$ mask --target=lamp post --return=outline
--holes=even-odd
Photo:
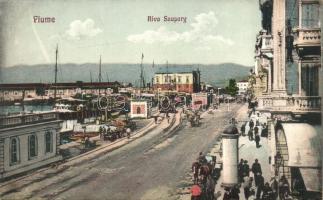
[[[278,176],[278,184],[280,180],[280,167],[283,167],[283,176],[284,174],[284,161],[282,156],[280,152],[278,151],[275,157],[274,156],[275,162],[275,175]],[[278,199],[280,199],[280,196],[279,185],[277,189],[278,195]]]

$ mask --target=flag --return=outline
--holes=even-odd
[[[142,60],[144,58],[144,54],[142,52]]]

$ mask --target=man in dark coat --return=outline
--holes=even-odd
[[[245,159],[243,166],[242,167],[242,171],[244,176],[249,176],[250,169],[248,163],[247,159],[246,161]]]
[[[264,178],[259,172],[256,177],[255,182],[259,183],[258,184],[257,188],[256,199],[260,199],[261,193],[263,192],[264,186]]]
[[[260,143],[259,145],[260,139],[259,133],[255,133],[255,137],[256,147],[257,148],[261,147]]]
[[[256,177],[258,173],[262,174],[262,171],[260,163],[259,164],[258,159],[255,159],[255,161],[252,166],[251,171],[253,172],[255,181],[255,185],[258,186],[258,183]]]
[[[244,160],[242,159],[241,159],[238,165],[238,174],[239,182],[242,182],[243,180],[243,164]]]
[[[254,126],[254,123],[252,119],[249,121],[249,126],[250,130],[252,130]]]

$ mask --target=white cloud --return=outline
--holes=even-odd
[[[218,35],[214,33],[216,29],[217,23],[218,25],[218,20],[213,11],[208,13],[202,13],[198,15],[194,18],[195,22],[190,24],[191,28],[190,30],[181,33],[174,31],[169,30],[165,27],[161,27],[156,30],[148,30],[140,34],[129,35],[127,38],[128,41],[135,43],[145,43],[149,44],[156,43],[160,43],[169,44],[180,41],[188,43],[191,42],[196,42],[200,45],[198,49],[203,49],[207,50],[212,49],[209,47],[211,42],[220,42],[227,45],[233,45],[234,43],[231,39],[223,37],[222,35]]]
[[[99,28],[95,27],[95,22],[91,19],[89,18],[84,21],[78,20],[76,20],[71,22],[69,28],[65,33],[65,34],[68,38],[73,39],[79,40],[83,38],[89,37],[93,37],[102,32],[103,31]]]

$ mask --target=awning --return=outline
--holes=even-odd
[[[322,188],[320,182],[321,184],[321,179],[322,175],[321,173],[321,169],[304,168],[300,168],[300,172],[301,172],[304,183],[307,191],[320,192]]]
[[[320,135],[321,127],[319,126],[313,126],[309,124],[305,123],[282,123],[283,128],[286,140],[288,151],[288,156],[289,160],[287,165],[290,167],[297,167],[300,171],[307,191],[320,192],[321,190],[322,177],[321,172],[321,158],[322,154],[321,149]]]
[[[321,128],[320,126],[313,126],[309,124],[305,123],[282,123],[283,129],[285,134],[288,150],[288,155],[289,159],[287,165],[291,167],[310,167],[314,168],[321,167],[321,159],[322,155],[321,148],[320,136],[319,135]]]

